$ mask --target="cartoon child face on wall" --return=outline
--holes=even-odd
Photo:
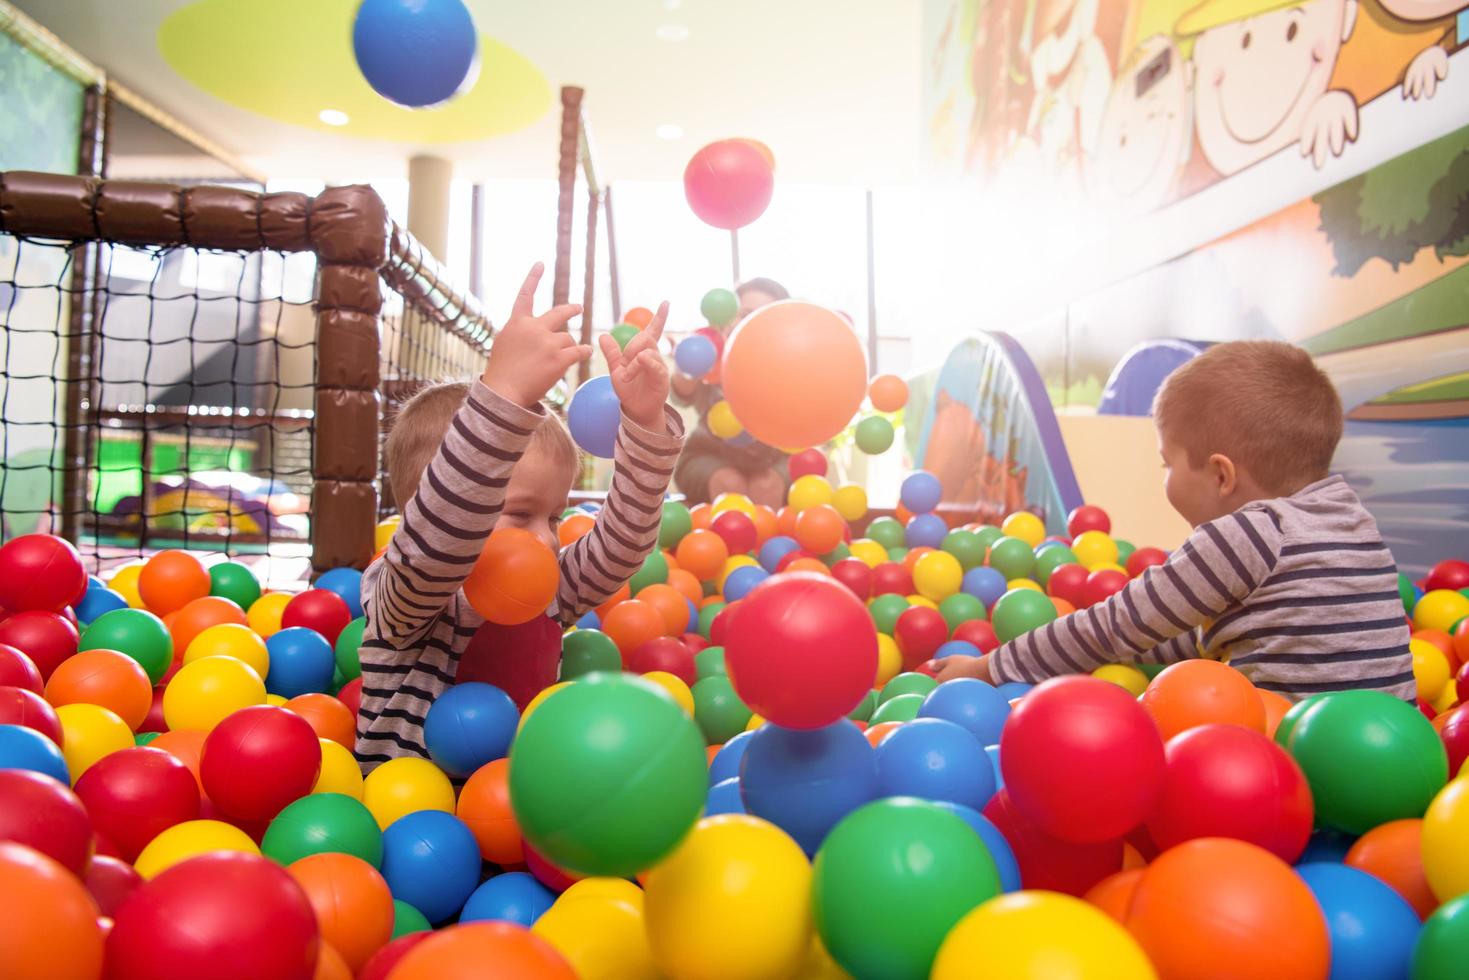
[[[1421,51],[1405,70],[1402,85],[1402,96],[1411,99],[1428,99],[1433,97],[1439,82],[1447,78],[1449,64],[1447,52],[1441,44],[1433,44]],[[1461,11],[1469,11],[1469,5],[1463,0],[1380,0],[1382,6],[1396,17],[1412,22],[1431,21],[1449,17]],[[1457,40],[1464,40],[1460,30]]]
[[[1171,198],[1190,153],[1192,138],[1192,63],[1184,61],[1170,38],[1157,34],[1142,41],[1126,58],[1108,97],[1094,156],[1087,163],[1087,182],[1092,201],[1110,215],[1141,214],[1161,206]]]
[[[1357,105],[1349,93],[1329,88],[1332,73],[1343,42],[1351,35],[1357,14],[1357,0],[1313,0],[1292,4],[1274,0],[1207,0],[1181,17],[1175,30],[1182,36],[1197,35],[1193,53],[1195,67],[1195,123],[1204,157],[1223,176],[1231,175],[1293,144],[1319,168],[1357,136],[1358,125]]]

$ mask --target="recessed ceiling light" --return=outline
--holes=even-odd
[[[687,40],[690,33],[687,25],[675,23],[666,23],[657,28],[656,35],[659,40],[667,42],[682,42]]]
[[[684,134],[682,127],[676,124],[666,124],[658,125],[655,131],[658,138],[671,141],[681,139]]]
[[[664,9],[671,12],[679,9],[682,5],[682,0],[663,0]]]
[[[350,120],[348,115],[344,112],[334,109],[324,109],[319,112],[318,117],[320,121],[328,125],[335,126],[344,126],[348,124]]]

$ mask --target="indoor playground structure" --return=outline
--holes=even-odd
[[[0,2],[0,899],[0,978],[50,980],[1460,980],[1469,975],[1469,299],[1469,11],[1460,0],[931,0],[910,4],[701,3],[492,5],[482,0]],[[1289,636],[1319,635],[1313,609],[1381,600],[1391,618],[1353,626],[1401,633],[1403,698],[1355,682],[1289,686],[1202,645],[1163,659],[1133,600],[1177,587],[1192,532],[1165,492],[1153,406],[1168,377],[1222,343],[1281,339],[1307,351],[1340,393],[1345,428],[1331,465],[1374,517],[1393,566],[1342,570],[1331,556],[1380,546],[1315,540],[1293,548],[1329,555],[1292,576],[1385,587],[1306,598]],[[432,382],[475,379],[526,323],[497,284],[545,257],[552,271],[535,311],[579,301],[564,347],[604,345],[554,382],[539,408],[563,421],[579,455],[571,494],[543,537],[517,502],[484,539],[392,494],[387,437],[407,399]],[[643,414],[612,371],[635,338],[664,361],[689,442],[749,491],[648,490],[644,548],[590,599],[557,552],[602,557]],[[822,228],[809,175],[881,183],[859,165],[922,133],[908,194],[865,189],[859,221]],[[528,691],[458,676],[462,656],[484,665],[543,626],[560,655],[554,682]],[[741,275],[777,253],[864,284],[839,298]],[[461,421],[500,402],[466,402],[450,435],[480,457],[439,456],[473,487],[504,453]],[[1033,683],[981,679],[1046,636],[1072,672]],[[411,740],[387,700],[413,669],[444,683]],[[430,632],[395,631],[389,573],[450,605],[425,610]],[[1081,630],[1131,616],[1130,648],[1099,668]],[[908,133],[877,103],[842,109],[843,88],[871,73],[893,92]],[[452,167],[509,166],[532,160],[497,199],[490,179],[456,191]],[[871,17],[884,36],[847,41],[804,18]],[[671,79],[659,60],[687,43],[711,80]],[[1241,79],[1306,79],[1274,124],[1274,89]],[[709,104],[690,134],[647,113]],[[438,554],[424,533],[473,542],[464,556]],[[878,131],[842,143],[841,120],[869,120]],[[380,658],[421,648],[446,656],[397,666]],[[683,296],[660,340],[662,294]]]

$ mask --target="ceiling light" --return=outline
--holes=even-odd
[[[655,132],[658,138],[665,140],[673,141],[681,139],[684,134],[682,127],[676,124],[670,124],[667,123],[658,125]]]
[[[659,40],[667,42],[682,42],[687,40],[690,33],[687,25],[675,23],[666,23],[657,28],[656,35]]]
[[[682,4],[682,0],[663,0],[664,9],[671,12],[679,9]]]
[[[339,110],[327,108],[320,111],[318,115],[319,120],[327,125],[336,126],[343,126],[347,125],[349,121],[349,117],[346,113]]]

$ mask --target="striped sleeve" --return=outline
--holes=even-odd
[[[1266,579],[1279,560],[1282,534],[1269,513],[1258,510],[1242,510],[1199,526],[1165,564],[1149,568],[1108,599],[1025,634],[997,649],[991,656],[991,670],[996,682],[1019,681],[1031,683],[1062,674],[1085,673],[1109,662],[1160,662],[1153,657],[1184,654],[1175,638],[1193,631],[1242,604]]]
[[[616,592],[635,573],[657,542],[664,499],[683,443],[684,426],[677,412],[665,405],[666,431],[657,434],[623,417],[614,452],[614,473],[605,505],[598,515],[592,530],[561,553],[561,583],[558,598],[559,615],[564,625],[572,622]]]

